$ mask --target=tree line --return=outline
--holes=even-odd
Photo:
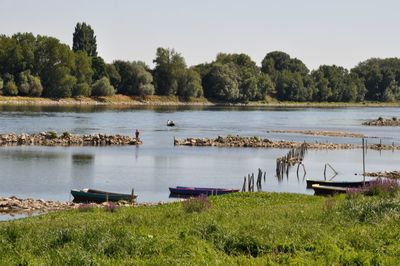
[[[72,48],[53,37],[43,36],[35,36],[31,33],[18,33],[11,36],[0,35],[0,94],[56,98],[86,96],[110,96],[116,93],[126,95],[143,96],[154,95],[173,95],[185,100],[195,97],[205,97],[213,101],[228,102],[243,102],[263,100],[273,98],[282,101],[349,102],[374,101],[400,101],[400,58],[373,58],[362,62],[350,70],[334,65],[323,65],[311,72],[302,61],[278,50],[266,54],[259,67],[247,54],[229,54],[219,53],[213,62],[188,67],[183,56],[172,49],[157,48],[153,69],[139,61],[127,61],[117,60],[108,65],[97,53],[96,37],[91,26],[85,23],[77,23],[73,36]]]

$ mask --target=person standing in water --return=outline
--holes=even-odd
[[[136,129],[135,134],[136,140],[139,141],[140,139],[139,138],[139,134],[140,134],[138,129]]]

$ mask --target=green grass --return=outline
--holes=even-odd
[[[200,212],[190,211],[180,202],[171,204],[132,208],[119,208],[114,212],[109,212],[102,209],[72,210],[14,221],[0,223],[0,265],[137,265],[278,265],[282,264],[305,265],[400,265],[400,198],[397,194],[396,198],[358,196],[347,199],[343,197],[327,198],[294,194],[262,193],[238,193],[234,195],[211,197],[211,208],[202,208]]]

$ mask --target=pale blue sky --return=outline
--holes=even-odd
[[[118,59],[129,60],[142,60],[151,66],[157,46],[173,48],[184,56],[188,65],[212,61],[218,52],[237,53],[243,52],[250,55],[259,65],[266,53],[276,50],[284,51],[302,60],[311,70],[322,64],[335,64],[350,68],[359,62],[372,57],[400,57],[400,2],[393,0],[368,1],[356,0],[249,0],[245,1],[225,0],[147,0],[143,1],[127,0],[108,1],[104,0],[0,0],[0,33],[8,35],[18,32],[32,32],[36,34],[53,36],[72,46],[72,35],[76,23],[84,21],[91,25],[97,35],[98,53],[108,62]]]

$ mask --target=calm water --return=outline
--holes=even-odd
[[[267,179],[263,186],[265,191],[281,191],[312,194],[311,190],[306,190],[303,176],[297,179],[295,170],[290,172],[289,176],[279,183],[274,175],[276,158],[286,154],[287,150],[268,149],[191,147],[173,147],[173,138],[198,137],[215,137],[219,135],[236,134],[246,136],[257,135],[275,140],[326,141],[355,143],[361,139],[305,136],[298,134],[272,134],[271,130],[343,130],[370,135],[369,143],[382,141],[388,144],[395,143],[400,145],[400,132],[398,128],[360,126],[364,120],[382,117],[400,116],[400,108],[341,108],[333,109],[311,108],[270,109],[266,108],[178,108],[174,107],[129,109],[109,109],[102,107],[18,107],[0,106],[0,133],[33,133],[52,130],[61,133],[65,131],[80,134],[98,133],[123,134],[133,135],[136,128],[140,130],[144,145],[136,147],[0,147],[0,196],[14,195],[24,198],[30,197],[57,200],[71,200],[70,189],[88,187],[129,193],[134,188],[140,202],[153,202],[170,200],[168,187],[179,185],[241,188],[244,176],[261,168],[267,171]],[[362,158],[361,149],[341,151],[309,151],[304,161],[307,173],[306,178],[323,178],[323,169],[326,162],[330,163],[339,173],[335,180],[348,179],[361,179],[355,173],[362,173]],[[385,151],[381,152],[369,150],[367,154],[367,171],[398,170],[400,152]],[[168,128],[164,125],[168,119],[176,121],[176,128]]]

